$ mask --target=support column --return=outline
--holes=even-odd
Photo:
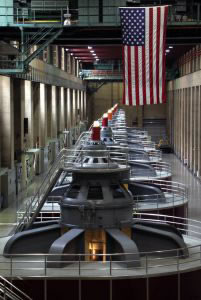
[[[57,138],[57,107],[56,90],[56,86],[52,86],[51,89],[51,97],[52,95],[51,102],[51,108],[52,106],[51,115],[51,138]]]
[[[65,108],[64,101],[64,87],[61,87],[60,90],[60,132],[63,132],[65,127],[65,111],[64,106]]]
[[[51,165],[55,160],[57,153],[58,146],[57,145],[57,106],[56,91],[56,87],[54,86],[49,86],[47,91],[48,93],[48,120],[49,118],[48,126],[50,127],[49,130],[48,129],[50,139],[48,145],[48,164]]]
[[[1,168],[7,168],[9,169],[5,174],[0,177],[1,183],[1,193],[4,198],[3,206],[8,208],[9,203],[14,202],[15,198],[15,181],[14,158],[14,118],[13,95],[13,89],[12,78],[4,76],[0,76],[0,130],[1,162]]]
[[[87,117],[87,106],[86,95],[86,91],[84,91],[84,107],[83,105],[84,118],[86,121]]]
[[[31,81],[25,80],[24,83],[24,88],[25,106],[25,118],[29,119],[28,120],[28,124],[27,133],[25,133],[26,143],[27,148],[33,148],[34,133],[33,132],[33,92],[32,83]]]
[[[183,160],[184,164],[187,158],[187,100],[186,102],[187,98],[187,90],[185,87],[184,92],[184,155]]]
[[[67,90],[68,89],[64,88],[64,126],[66,130],[68,125],[67,122],[67,118],[68,120],[67,113],[68,115],[67,110]]]
[[[33,162],[35,158],[35,154],[27,153],[30,149],[33,149],[34,143],[34,131],[33,133],[34,125],[34,119],[33,110],[34,112],[33,103],[33,89],[32,82],[27,80],[26,80],[22,82],[22,87],[21,87],[23,90],[21,94],[21,102],[22,100],[21,106],[21,110],[22,126],[23,130],[22,134],[24,138],[24,145],[22,146],[25,151],[25,153],[23,153],[21,157],[22,167],[22,179],[21,185],[22,183],[21,189],[25,188],[32,180],[35,174],[34,168],[33,166]],[[16,178],[16,182],[20,183],[20,179]],[[18,183],[18,187],[20,190],[20,187]],[[23,111],[24,109],[24,113],[23,115]]]
[[[65,51],[64,47],[62,47],[60,52],[61,58],[61,68],[64,72],[65,70]]]
[[[182,89],[181,98],[181,160],[183,161],[184,145],[184,89]]]
[[[47,135],[47,93],[45,84],[41,83],[40,84],[40,96],[39,113],[39,122],[40,126],[39,135],[39,146],[41,147],[45,147],[46,143]]]
[[[13,102],[13,98],[12,79],[9,77],[4,76],[0,76],[0,126],[1,148],[1,165],[2,167],[6,167],[12,169],[14,166],[14,121]]]
[[[52,45],[49,45],[47,48],[47,63],[49,64],[53,64],[53,49]]]
[[[182,91],[180,88],[179,92],[178,107],[178,139],[179,137],[178,142],[178,146],[179,158],[181,158],[181,114],[182,116],[181,111],[181,99]]]
[[[190,103],[191,99],[190,101],[191,93],[191,88],[188,88],[187,91],[187,125],[188,123],[187,130],[187,164],[189,168],[190,164],[190,134],[191,136],[190,127]]]
[[[194,88],[191,87],[190,90],[191,90],[190,101],[190,158],[189,156],[190,160],[190,170],[193,171],[193,161],[194,157],[193,144],[193,132],[194,128],[193,119],[193,102]]]
[[[194,164],[193,168],[195,176],[197,176],[198,166],[198,133],[197,135],[198,129],[198,89],[200,88],[196,87],[195,86],[194,95],[194,127]]]
[[[40,83],[38,87],[37,86],[38,91],[37,95],[40,99],[34,99],[36,103],[34,103],[34,107],[36,104],[35,111],[35,116],[34,120],[35,122],[34,126],[36,127],[37,133],[37,146],[39,146],[40,150],[38,157],[37,155],[36,166],[36,174],[40,174],[44,172],[48,164],[48,153],[45,148],[46,147],[47,135],[47,92],[46,85],[41,83]]]
[[[76,121],[77,125],[79,125],[81,118],[81,112],[80,97],[80,90],[77,90],[77,104],[76,117]]]
[[[76,92],[74,88],[73,90],[73,119],[72,126],[75,127],[76,125],[76,121],[77,109],[77,105]]]
[[[81,108],[80,106],[81,113],[80,111],[81,120],[84,120],[84,92],[85,91],[81,90]]]
[[[72,118],[71,111],[71,95],[70,88],[67,88],[67,129],[70,129],[71,127],[71,122]]]
[[[198,176],[201,177],[201,86],[199,86],[198,97]]]
[[[56,66],[59,68],[61,68],[61,47],[59,46],[55,46],[56,48]]]

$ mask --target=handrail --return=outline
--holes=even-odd
[[[154,273],[158,274],[158,268],[161,267],[161,272],[178,273],[181,271],[197,268],[201,269],[201,263],[200,259],[201,249],[201,222],[196,220],[159,214],[135,213],[134,223],[140,220],[157,223],[172,224],[182,233],[184,237],[193,241],[192,243],[187,242],[187,246],[184,248],[166,250],[150,251],[143,251],[139,253],[142,261],[143,261],[142,265],[138,267],[128,267],[116,264],[119,262],[123,263],[134,261],[133,259],[129,259],[129,255],[133,255],[135,253],[115,253],[93,254],[93,257],[100,258],[99,262],[91,260],[92,254],[69,253],[63,254],[11,254],[6,260],[6,265],[3,265],[4,269],[0,268],[1,272],[7,272],[9,271],[16,276],[21,276],[21,272],[28,271],[27,276],[53,277],[55,274],[54,268],[52,272],[51,264],[58,263],[57,257],[59,257],[59,264],[65,266],[66,262],[68,265],[65,270],[57,268],[57,276],[69,278],[90,277],[92,276],[88,270],[94,270],[93,277],[105,277],[110,276],[121,277],[125,277],[129,276],[133,278],[136,277],[153,276]],[[185,250],[189,252],[189,257],[185,258],[181,252],[181,250]],[[27,267],[20,268],[19,265],[23,261]],[[3,264],[3,257],[1,257],[0,264]]]
[[[72,169],[75,163],[78,163],[80,168],[84,167],[83,166],[83,161],[85,150],[80,149],[82,139],[87,136],[85,131],[76,144],[74,148],[70,149],[63,149],[56,158],[55,162],[52,166],[43,180],[37,192],[31,200],[26,205],[25,211],[21,209],[17,211],[17,220],[18,226],[17,224],[16,232],[21,229],[22,225],[27,224],[30,220],[32,215],[40,205],[43,200],[43,198],[48,190],[50,184],[54,179],[59,169],[63,169],[65,171]],[[107,162],[108,169],[112,164],[112,159],[110,162],[110,157],[114,152],[107,150],[103,150],[101,156],[107,157],[108,163]],[[123,165],[126,166],[128,165],[128,159],[126,153],[126,157],[124,160]],[[87,150],[87,153],[94,153],[94,150]],[[101,151],[97,150],[98,154]]]
[[[173,208],[177,205],[184,204],[188,202],[188,191],[185,185],[177,182],[171,182],[164,180],[152,180],[148,183],[153,183],[161,189],[164,194],[166,200],[165,202],[161,201],[161,194],[141,195],[134,195],[133,198],[134,202],[133,207],[134,212],[144,209],[146,208],[140,205],[146,203],[148,209],[152,208],[153,209],[158,209],[166,207]],[[50,203],[48,202],[47,208],[44,207],[44,210],[42,210],[37,218],[38,220],[43,221],[43,219],[47,220],[54,220],[60,218],[60,208],[58,205],[57,200],[55,201],[56,196],[53,196],[54,201]],[[48,215],[54,213],[54,216],[50,216]],[[55,213],[57,214],[55,217]]]
[[[31,41],[35,39],[37,36],[37,35],[42,33],[46,28],[47,27],[43,27],[33,35],[26,41],[28,42],[23,43],[23,47],[26,47],[27,44],[29,46]]]
[[[21,298],[18,300],[22,299],[21,300],[29,299],[27,300],[32,300],[32,298],[31,298],[25,293],[18,288],[9,281],[0,275],[0,280],[3,281],[4,287],[6,283],[7,284],[8,284],[10,288],[9,290],[12,294],[13,293],[13,289],[18,293],[24,297],[26,298]]]
[[[30,216],[37,204],[39,205],[39,200],[43,192],[45,192],[45,188],[47,188],[47,183],[49,186],[50,180],[51,178],[56,171],[57,171],[60,164],[60,160],[62,157],[64,151],[65,153],[66,149],[63,149],[59,154],[57,157],[55,162],[52,166],[48,172],[46,176],[43,180],[36,194],[35,195],[28,204],[26,208],[25,212],[23,212],[23,216],[21,216],[20,209],[17,213],[17,221],[18,225],[17,226],[16,231],[18,231],[24,223],[27,218],[28,221]]]
[[[53,31],[53,29],[57,28],[55,26],[55,25],[49,28],[45,28],[46,30],[43,34],[42,36],[38,33],[39,36],[38,37],[34,44],[30,44],[29,42],[29,47],[25,49],[25,53],[24,51],[21,55],[24,55],[28,53],[29,51],[33,46],[33,45],[37,45],[40,41]]]

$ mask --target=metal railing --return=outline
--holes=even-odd
[[[25,207],[22,206],[17,212],[17,226],[16,231],[20,230],[21,227],[26,223],[28,223],[32,215],[43,200],[43,198],[47,191],[51,183],[51,182],[60,168],[63,168],[63,157],[67,150],[63,149],[59,154],[55,162],[50,169],[46,176],[42,182],[40,187],[35,195],[30,201],[26,202],[25,203]]]
[[[118,70],[82,70],[82,74],[80,75],[82,78],[83,79],[108,79],[113,78],[122,79],[123,74],[122,71]]]
[[[148,277],[158,273],[171,274],[197,269],[201,269],[201,222],[194,220],[157,214],[136,213],[135,217],[147,221],[167,223],[176,227],[183,235],[186,244],[186,248],[173,249],[169,250],[145,252],[139,252],[141,264],[139,267],[133,267],[127,266],[127,263],[135,262],[131,256],[135,253],[127,253],[81,254],[73,253],[60,255],[54,254],[13,254],[6,258],[0,255],[0,273],[9,277],[17,276],[30,277],[38,276],[43,277],[55,277],[55,271],[58,277],[71,278],[77,278],[81,277],[90,278],[113,276],[118,277]],[[187,250],[189,254],[185,259],[181,250]],[[55,267],[55,263],[58,263],[57,257],[59,257],[59,266]]]
[[[17,212],[17,225],[16,232],[23,228],[24,225],[29,223],[33,215],[44,200],[47,195],[48,190],[50,189],[51,185],[55,178],[58,171],[63,170],[67,172],[72,170],[74,167],[81,168],[87,168],[87,164],[83,163],[86,156],[86,151],[88,155],[98,153],[96,157],[100,156],[105,158],[107,162],[106,161],[105,167],[109,169],[114,167],[111,158],[115,153],[107,150],[96,150],[98,151],[90,150],[82,150],[82,145],[87,137],[86,132],[81,135],[74,148],[70,149],[63,149],[59,154],[55,162],[50,169],[34,197],[27,201]],[[126,153],[124,159],[121,164],[121,168],[124,167],[128,167],[128,157]],[[101,163],[96,163],[97,168],[103,164]]]
[[[119,26],[120,24],[119,9],[117,5],[116,6],[108,5],[103,7],[104,12],[102,22],[99,21],[99,15],[96,11],[98,6],[94,5],[94,6],[83,5],[77,9],[70,10],[62,5],[56,3],[60,1],[50,1],[55,4],[47,5],[49,1],[43,1],[44,5],[40,5],[40,7],[21,7],[5,5],[0,6],[0,11],[1,9],[5,12],[0,16],[7,20],[6,21],[7,25],[11,25],[15,24],[18,25],[36,23],[63,23],[65,16],[63,15],[71,13],[72,17],[69,21],[70,24],[81,26],[104,26],[102,25],[111,26]],[[170,6],[169,11],[168,21],[168,25],[184,25],[198,24],[201,22],[200,7],[200,3],[194,3],[192,11],[188,11],[186,7],[183,13],[177,13],[177,7],[174,5]],[[93,8],[93,13],[90,12]]]
[[[185,185],[177,182],[162,180],[151,180],[147,183],[151,183],[160,188],[162,192],[162,195],[161,194],[141,195],[135,195],[133,196],[134,204],[135,209],[137,212],[145,210],[156,209],[158,212],[160,209],[167,208],[174,208],[177,206],[183,205],[187,203],[188,203],[188,191]],[[162,196],[164,196],[165,197],[163,200]]]
[[[0,69],[4,69],[11,70],[16,69],[23,70],[24,66],[24,61],[22,60],[10,60],[4,59],[6,60],[1,59],[3,60],[0,60]]]
[[[42,24],[58,24],[59,26],[64,24],[64,16],[68,11],[67,7],[55,6],[49,6],[37,8],[31,7],[18,7],[14,5],[1,5],[0,7],[0,11],[4,13],[0,13],[0,23],[4,25],[4,26],[13,25],[21,26],[26,25],[31,25],[35,23]]]
[[[80,136],[75,145],[74,148],[70,149],[62,149],[58,156],[57,157],[54,163],[48,172],[46,176],[42,182],[36,194],[30,199],[24,203],[17,212],[17,223],[16,232],[20,230],[25,224],[29,223],[30,220],[33,214],[39,206],[41,203],[49,188],[59,169],[67,168],[72,167],[78,158],[75,154],[75,153],[81,146],[81,142],[83,142],[83,140],[87,135],[84,131]]]
[[[138,154],[134,153],[133,155],[132,150],[129,154],[129,160],[138,162],[137,161],[141,162],[145,161],[152,162],[158,162],[162,160],[162,156],[161,152],[152,150],[152,151],[149,152],[145,154]],[[148,160],[147,158],[148,155]]]
[[[0,277],[0,296],[2,296],[2,299],[7,299],[24,300],[29,299],[27,300],[32,300],[29,296],[14,285],[9,281],[3,277],[1,275]]]
[[[150,141],[138,140],[134,141],[136,140],[128,140],[128,143],[131,147],[133,143],[136,144],[134,143],[142,145],[144,148],[148,148],[151,150],[149,151],[153,151],[151,149],[155,150],[156,149],[156,145],[155,142]]]
[[[168,181],[164,180],[151,180],[147,183],[152,183],[156,186],[160,188],[162,192],[162,196],[159,194],[155,194],[147,195],[149,194],[139,195],[134,195],[133,198],[134,202],[133,207],[133,211],[136,212],[151,210],[155,210],[159,212],[161,210],[159,209],[173,208],[173,214],[175,206],[180,206],[184,205],[188,203],[188,191],[185,185],[177,182]],[[56,197],[52,196],[53,201],[49,201],[43,208],[35,221],[41,222],[49,220],[56,220],[60,219],[60,207],[58,201],[63,197]]]
[[[165,162],[154,162],[150,164],[154,167],[156,173],[155,176],[150,175],[150,173],[149,169],[143,169],[143,175],[141,169],[139,170],[132,168],[132,162],[130,162],[131,169],[130,172],[130,177],[132,182],[132,180],[145,179],[153,179],[156,177],[157,179],[162,178],[160,179],[170,177],[172,176],[172,172],[170,164],[169,164]]]

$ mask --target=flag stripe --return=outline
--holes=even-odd
[[[124,70],[125,74],[125,102],[128,106],[129,105],[129,101],[128,88],[128,59],[127,50],[128,46],[125,46],[124,52],[125,62],[125,72]]]
[[[141,103],[145,105],[146,103],[146,62],[145,51],[145,47],[142,47],[142,77],[143,93],[143,103]]]
[[[159,99],[159,48],[157,45],[156,50],[156,89],[157,99],[156,103],[158,104],[160,102]],[[160,45],[160,30],[161,30],[160,26],[161,20],[160,21],[161,16],[160,11],[161,11],[159,7],[157,9],[157,40],[156,44],[159,45]]]
[[[146,82],[146,104],[150,104],[150,91],[149,76],[150,72],[149,57],[149,10],[147,7],[145,10],[146,17],[145,24],[145,49],[146,63],[145,61],[146,67],[146,78],[145,76]]]
[[[128,79],[127,77],[128,83],[128,93],[129,105],[133,105],[132,100],[132,79],[131,64],[131,48],[129,45],[127,48],[128,64]]]
[[[157,28],[157,7],[154,7],[153,10],[153,36],[152,40],[153,54],[153,103],[156,104],[157,102],[157,93],[156,76],[156,61],[157,43],[157,30],[154,30],[154,28]]]
[[[135,76],[135,63],[133,63],[135,60],[135,47],[130,47],[131,49],[131,60],[132,76],[131,80],[132,92],[133,97],[132,100],[132,105],[136,105],[136,90],[135,79],[136,81]]]
[[[139,64],[138,55],[138,47],[135,46],[134,48],[135,50],[135,75],[136,91],[136,105],[139,105],[139,69],[138,62]],[[133,84],[133,81],[132,82]]]
[[[166,62],[165,52],[166,44],[166,35],[167,21],[168,11],[168,7],[165,7],[164,18],[164,24],[163,41],[163,57],[162,74],[162,100],[161,98],[162,103],[165,103],[166,101],[165,84],[165,76],[166,68],[165,70]]]
[[[125,83],[125,57],[124,53],[125,47],[122,47],[122,51],[123,63],[123,82]],[[122,102],[124,106],[126,104],[125,93],[125,85],[124,83],[123,86],[123,97]]]
[[[143,101],[143,71],[142,58],[143,52],[142,52],[143,50],[141,49],[145,47],[138,47],[138,52],[139,68],[139,105],[143,105],[144,104]]]
[[[163,61],[163,51],[160,51],[159,62],[159,102],[162,103],[162,93],[163,77],[163,67],[162,69]],[[160,50],[163,49],[163,42],[164,34],[163,36],[164,20],[164,10],[165,9],[161,10],[161,22],[160,39],[160,43],[159,48],[160,46]]]
[[[149,60],[150,72],[149,76],[150,88],[150,104],[153,104],[153,46],[152,42],[153,38],[153,8],[150,8],[149,24]]]

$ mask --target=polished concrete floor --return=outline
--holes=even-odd
[[[189,194],[189,218],[201,221],[201,182],[193,176],[186,166],[184,166],[178,158],[173,154],[163,154],[163,161],[170,163],[172,168],[172,180],[183,183],[188,186]],[[44,176],[37,176],[32,184],[24,191],[17,196],[12,206],[9,207],[0,211],[0,237],[9,235],[10,232],[15,225],[16,221],[16,213],[17,209],[26,203],[26,201],[36,193],[37,189],[40,185]]]

